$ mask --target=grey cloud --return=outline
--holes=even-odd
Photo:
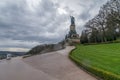
[[[109,1],[107,0],[87,0],[89,1],[85,1],[85,2],[81,4],[80,2],[79,5],[82,5],[84,8],[83,12],[81,14],[80,13],[78,18],[84,20],[82,21],[86,21],[87,19],[87,21],[92,18],[96,15],[98,14],[100,8],[104,3],[105,5],[105,2]],[[93,15],[93,13],[94,13],[94,14]]]
[[[83,22],[87,20],[92,16],[91,11],[96,5],[95,4],[100,0],[88,0],[87,2],[85,0],[80,0],[82,1],[76,0],[77,1],[71,0],[66,0],[62,1],[54,2],[54,0],[41,0],[35,8],[34,6],[32,11],[28,6],[29,3],[24,0],[1,0],[0,7],[0,48],[5,47],[15,47],[26,48],[30,48],[38,44],[49,43],[53,43],[58,42],[63,39],[69,28],[70,22],[69,17],[71,14],[75,14],[73,15],[77,20],[75,21],[79,21],[82,20]],[[63,8],[67,13],[68,14],[59,14],[58,9],[59,8]],[[80,30],[76,30],[81,32],[81,27],[82,29],[81,24],[76,25],[78,26],[77,29],[80,29]],[[79,9],[84,8],[82,11]],[[102,4],[101,2],[100,6]],[[97,6],[98,8],[100,7],[98,6]],[[93,2],[95,3],[90,3]],[[78,4],[81,3],[83,4]],[[87,3],[88,3],[88,5],[86,4]],[[81,14],[78,14],[79,13]]]

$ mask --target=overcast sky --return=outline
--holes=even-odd
[[[93,18],[98,12],[101,6],[107,2],[109,0],[0,0],[0,50],[19,51],[25,51],[37,45],[47,43],[55,43],[60,41],[64,39],[66,33],[67,34],[68,33],[70,24],[70,15],[74,16],[75,17],[76,29],[78,34],[81,34],[82,29],[83,31],[83,26],[88,20]]]

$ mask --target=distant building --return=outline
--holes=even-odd
[[[7,55],[6,59],[9,60],[11,59],[12,55],[13,54],[7,54]]]

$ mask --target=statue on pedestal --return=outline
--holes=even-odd
[[[76,31],[75,28],[75,18],[72,16],[70,16],[71,22],[70,28],[69,32],[67,36],[69,38],[78,38],[79,36]]]
[[[78,35],[75,28],[75,18],[72,16],[70,16],[70,21],[71,21],[69,33],[65,36],[65,40],[68,44],[69,45],[76,43],[80,43],[79,33]]]
[[[72,16],[70,16],[71,22],[69,33],[65,36],[65,39],[66,41],[71,43],[71,41],[74,42],[78,42],[79,44],[79,36],[76,31],[75,26],[76,28],[75,23],[75,18]]]

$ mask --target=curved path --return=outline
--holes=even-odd
[[[14,58],[11,60],[4,60],[0,62],[0,80],[97,80],[97,79],[93,77],[79,68],[72,62],[69,60],[68,55],[68,53],[75,47],[71,47],[69,45],[66,49],[57,51],[44,54],[40,55],[38,55],[30,57],[23,59],[19,57],[15,58]]]

